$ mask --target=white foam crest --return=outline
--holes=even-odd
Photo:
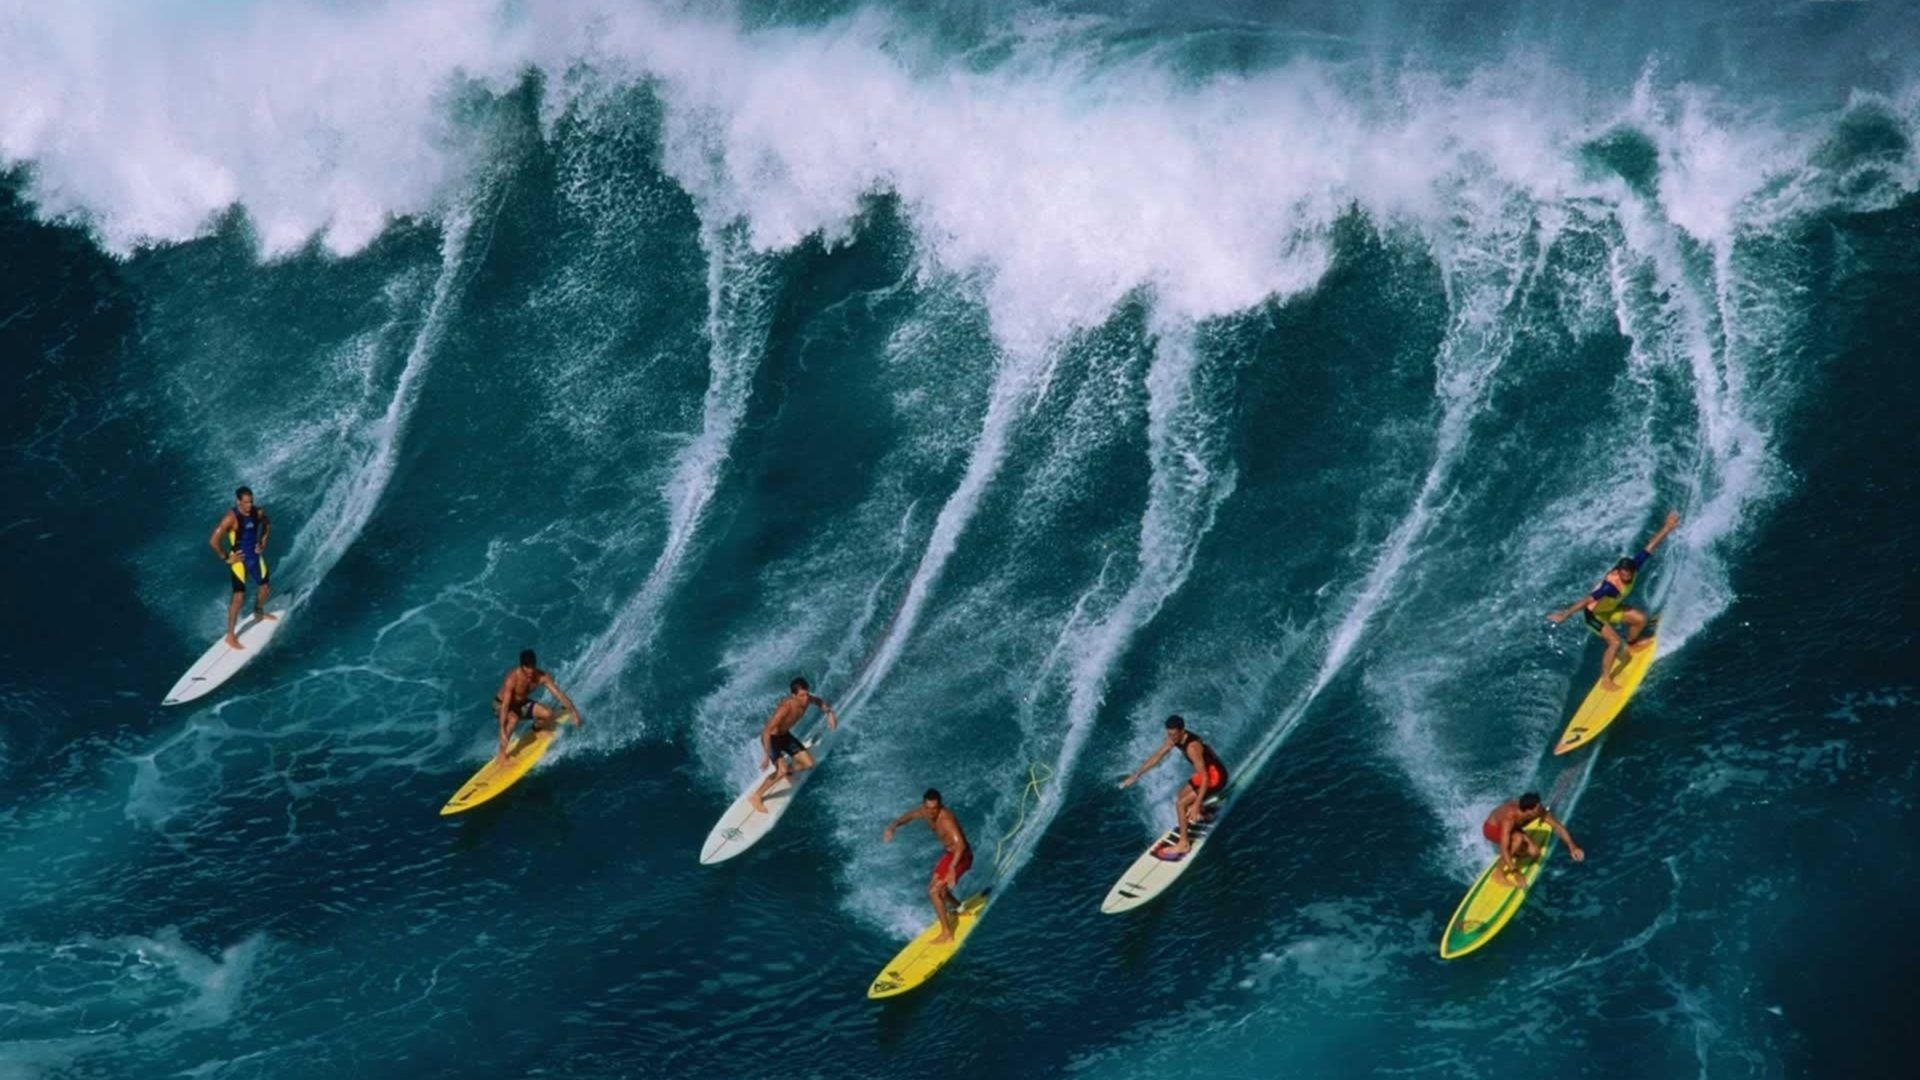
[[[1689,86],[1661,89],[1649,73],[1637,84],[1626,118],[1637,129],[1655,134],[1659,160],[1657,196],[1663,219],[1705,244],[1730,241],[1744,204],[1780,175],[1801,169],[1808,151],[1802,140],[1777,124],[1764,123],[1743,114],[1705,88]]]
[[[1215,403],[1202,399],[1196,381],[1201,359],[1192,325],[1173,319],[1155,327],[1155,354],[1146,377],[1148,400],[1149,499],[1139,529],[1136,573],[1125,593],[1097,624],[1088,629],[1079,617],[1091,593],[1083,597],[1065,626],[1054,653],[1071,650],[1072,663],[1065,729],[1053,766],[1055,780],[1046,786],[1025,825],[1002,856],[998,880],[1010,884],[1061,807],[1065,790],[1105,697],[1109,678],[1141,628],[1149,624],[1188,578],[1203,539],[1210,532],[1220,506],[1236,489],[1237,470],[1231,461],[1221,461],[1225,437]]]
[[[142,243],[191,239],[231,205],[246,205],[267,255],[290,253],[318,234],[336,253],[356,252],[398,215],[434,212],[465,173],[468,142],[453,138],[449,101],[458,79],[471,79],[502,93],[520,77],[528,47],[522,25],[499,17],[495,0],[447,0],[321,7],[284,0],[212,8],[184,2],[126,5],[107,0],[71,0],[57,5],[7,4],[0,20],[0,162],[31,162],[31,196],[48,216],[86,220],[110,251],[125,252]]]
[[[1483,155],[1500,167],[1522,162],[1545,181],[1548,140],[1536,119],[1495,99],[1465,107],[1455,92],[1436,111],[1472,124],[1435,132],[1429,115],[1383,124],[1321,69],[1305,63],[1283,72],[1191,84],[1143,60],[1104,70],[1059,57],[1049,41],[1020,44],[1041,57],[982,73],[920,54],[925,44],[873,11],[813,32],[726,33],[637,10],[612,17],[597,47],[658,78],[668,109],[665,166],[704,205],[746,218],[759,245],[780,248],[813,234],[844,235],[870,192],[897,193],[931,263],[958,274],[979,274],[997,340],[1016,352],[1045,348],[1072,331],[1101,324],[1130,292],[1149,287],[1167,314],[1192,320],[1228,313],[1312,287],[1328,264],[1327,229],[1357,200],[1389,217],[1429,206],[1431,180],[1464,155]]]
[[[457,306],[467,244],[472,230],[471,210],[463,208],[448,215],[443,224],[442,265],[425,318],[411,344],[392,394],[380,416],[349,436],[350,453],[305,523],[287,557],[298,567],[301,584],[291,603],[297,606],[311,596],[329,572],[359,538],[379,504],[397,465],[401,441],[425,376]]]
[[[1577,96],[1526,95],[1544,76],[1496,69],[1459,85],[1412,74],[1388,84],[1305,59],[1275,71],[1194,80],[1150,54],[1097,64],[1083,44],[1034,23],[997,67],[982,72],[892,16],[869,9],[805,29],[742,29],[734,16],[688,13],[676,5],[450,0],[311,8],[271,0],[123,32],[117,11],[96,0],[52,19],[26,7],[1,25],[0,95],[25,103],[0,120],[0,157],[31,163],[33,196],[48,214],[89,219],[111,247],[195,235],[226,206],[245,205],[271,255],[319,234],[341,252],[362,246],[392,215],[431,212],[486,148],[459,127],[459,90],[470,83],[500,93],[527,69],[546,72],[548,120],[569,106],[626,108],[608,83],[647,82],[665,103],[662,164],[714,221],[746,221],[755,247],[779,250],[812,235],[847,236],[871,193],[898,194],[929,267],[979,279],[996,338],[1010,351],[1033,353],[1102,323],[1130,292],[1149,288],[1165,314],[1196,321],[1313,287],[1328,264],[1330,225],[1357,203],[1382,219],[1429,220],[1442,208],[1436,183],[1470,161],[1521,187],[1561,190],[1574,172],[1557,138],[1578,120],[1552,112]]]
[[[658,630],[660,610],[676,584],[707,510],[717,492],[751,395],[753,378],[763,354],[777,291],[776,260],[745,250],[734,228],[709,229],[703,238],[709,252],[708,291],[709,383],[703,398],[701,431],[682,448],[660,493],[667,512],[667,537],[643,584],[588,647],[577,664],[579,694],[590,700],[608,689],[625,668],[633,652],[649,649]]]

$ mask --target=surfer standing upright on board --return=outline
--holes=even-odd
[[[1179,830],[1177,842],[1170,848],[1175,854],[1184,855],[1191,850],[1189,826],[1205,817],[1207,799],[1223,789],[1227,781],[1227,773],[1214,751],[1197,735],[1187,730],[1184,718],[1176,714],[1167,717],[1165,741],[1130,775],[1119,783],[1121,790],[1130,787],[1145,773],[1154,767],[1171,751],[1179,749],[1194,771],[1187,784],[1181,786],[1176,797],[1176,816]]]
[[[1592,592],[1563,609],[1548,613],[1547,618],[1557,625],[1584,608],[1586,624],[1607,643],[1601,669],[1601,688],[1611,692],[1621,689],[1614,680],[1614,663],[1624,641],[1615,627],[1624,623],[1627,630],[1624,642],[1630,653],[1645,646],[1639,640],[1648,623],[1646,613],[1623,606],[1633,589],[1639,569],[1680,522],[1678,511],[1670,511],[1662,525],[1635,556],[1620,559]]]
[[[812,693],[807,679],[796,677],[791,681],[789,695],[781,699],[763,727],[761,738],[764,758],[761,768],[772,766],[773,770],[749,796],[749,803],[755,812],[766,813],[765,795],[779,779],[813,768],[816,761],[806,746],[791,732],[810,707],[819,707],[824,714],[829,731],[837,728],[837,716],[829,703]]]
[[[264,605],[270,593],[268,568],[264,558],[271,522],[262,507],[256,505],[250,487],[240,486],[235,491],[235,503],[222,517],[209,537],[209,545],[231,574],[231,595],[227,617],[225,642],[229,648],[239,650],[244,648],[236,635],[236,622],[250,580],[256,584],[254,614],[260,619],[273,620],[278,617],[265,613]]]
[[[1483,823],[1483,835],[1500,850],[1495,875],[1514,889],[1526,888],[1521,862],[1531,863],[1541,856],[1542,848],[1525,830],[1527,826],[1543,820],[1567,846],[1570,856],[1577,862],[1584,861],[1584,853],[1561,822],[1545,807],[1537,793],[1528,792],[1497,807]]]
[[[578,727],[584,722],[577,707],[549,674],[538,668],[535,650],[525,649],[520,653],[518,665],[507,673],[494,700],[500,732],[500,739],[495,761],[503,766],[506,762],[513,733],[522,719],[531,721],[535,730],[553,730],[556,726],[555,714],[549,707],[532,700],[532,694],[543,687],[555,696],[570,715],[570,722]]]
[[[952,942],[961,905],[953,890],[959,878],[967,872],[973,861],[970,846],[952,811],[944,806],[940,792],[936,789],[927,789],[920,806],[904,814],[883,830],[883,841],[891,843],[896,829],[913,820],[926,820],[945,850],[934,869],[927,891],[942,931],[934,940],[938,943]]]

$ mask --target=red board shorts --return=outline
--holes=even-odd
[[[1501,827],[1499,823],[1491,819],[1483,823],[1482,833],[1485,838],[1497,846],[1501,840]]]
[[[1224,787],[1226,780],[1226,775],[1223,769],[1216,765],[1208,765],[1204,778],[1206,790],[1210,793],[1218,792]],[[1203,776],[1199,773],[1194,773],[1188,783],[1197,791],[1202,788]]]
[[[936,864],[933,873],[934,880],[945,880],[950,867],[953,868],[952,880],[954,883],[970,869],[973,859],[970,846],[961,852],[957,865],[954,862],[954,856],[952,852],[945,853]]]

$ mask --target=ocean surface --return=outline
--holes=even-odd
[[[1910,1076],[1901,1006],[1917,979],[1920,470],[1920,18],[1908,3],[1104,3],[82,2],[0,2],[0,588],[0,1077],[1622,1077]],[[1598,672],[1598,646],[1577,626],[1546,623],[1674,508],[1684,517],[1635,596],[1662,615],[1660,658],[1626,714],[1591,751],[1556,760],[1545,751]],[[1117,918],[1099,900],[1170,815],[1174,765],[1120,792],[1173,711],[1216,746],[1243,788],[1201,860],[1155,905]],[[945,791],[997,896],[961,957],[913,997],[869,1003],[867,983],[927,918],[928,833],[879,834],[930,785]],[[775,834],[732,863],[698,866],[702,837],[755,769],[757,728],[795,674],[839,707],[844,731]],[[281,636],[219,693],[167,710],[160,697],[221,630],[228,590],[205,539],[243,482],[270,512]],[[1494,804],[1546,790],[1588,855],[1554,862],[1506,932],[1463,961],[1437,958],[1440,928],[1489,856],[1478,823]],[[491,752],[490,694],[527,646],[582,705],[588,723],[497,804],[447,820],[436,809]]]

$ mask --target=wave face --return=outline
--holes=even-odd
[[[1867,805],[1905,835],[1915,751],[1912,298],[1920,284],[1919,28],[1886,3],[1555,9],[1538,4],[1044,4],[153,3],[100,3],[0,6],[0,352],[11,359],[0,544],[17,615],[1,633],[0,831],[0,1074],[341,1075],[499,1075],[1195,1075],[1327,1075],[1409,1069],[1477,1076],[1518,1049],[1545,1075],[1886,1073],[1903,1048],[1817,986],[1893,989],[1913,934],[1840,935],[1914,882],[1914,852],[1849,826]],[[1565,765],[1541,757],[1599,662],[1581,632],[1542,624],[1675,507],[1685,516],[1641,594],[1662,611],[1662,662],[1614,735]],[[878,835],[930,785],[947,792],[1001,897],[967,953],[911,1011],[871,1011],[860,991],[925,911],[926,834]],[[220,628],[227,593],[202,544],[240,482],[274,514],[275,582],[299,612],[272,652],[219,694],[177,713],[152,704]],[[1431,956],[1440,923],[1482,863],[1485,810],[1531,785],[1551,792],[1585,846],[1486,955],[1443,968]],[[1177,768],[1113,790],[1182,712],[1247,786],[1204,863],[1140,918],[1098,915],[1106,887],[1170,814]],[[710,872],[692,858],[711,820],[757,767],[756,727],[794,674],[837,703],[846,727],[783,828],[751,855]],[[488,697],[525,646],[575,694],[589,721],[501,810],[440,828],[431,812],[489,750]]]

